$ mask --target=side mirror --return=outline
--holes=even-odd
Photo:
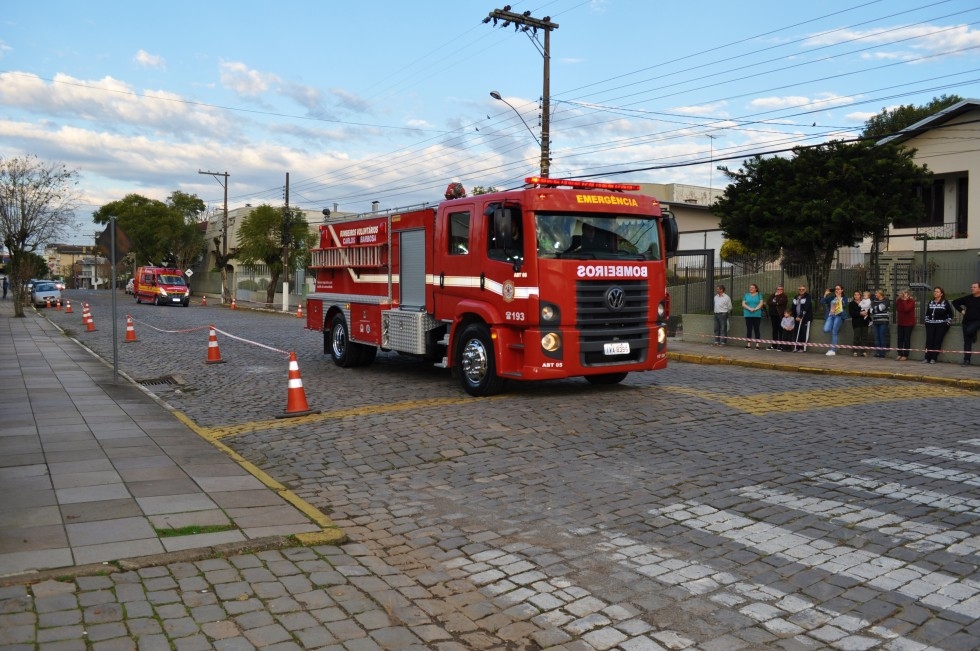
[[[666,253],[671,254],[677,252],[679,245],[679,229],[676,221],[672,213],[665,212],[662,221]]]

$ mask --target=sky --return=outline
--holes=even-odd
[[[114,0],[29,2],[4,0],[0,21],[0,157],[32,155],[79,171],[79,226],[65,241],[90,244],[97,227],[90,213],[131,193],[163,201],[175,190],[198,195],[212,211],[224,207],[224,178],[200,172],[228,173],[228,207],[284,203],[287,173],[290,206],[358,212],[439,201],[448,183],[511,189],[539,172],[545,36],[482,21],[504,3],[446,0],[337,2],[328,0],[119,2]],[[643,0],[537,0],[512,2],[510,10],[557,24],[549,36],[551,177],[623,182],[676,183],[721,188],[726,182],[718,164],[735,169],[748,156],[857,136],[868,118],[889,107],[924,104],[943,94],[980,99],[980,4],[964,0],[814,0],[804,3],[765,0],[678,2]]]

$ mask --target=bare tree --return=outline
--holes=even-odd
[[[61,239],[75,223],[74,211],[79,202],[77,171],[68,169],[61,163],[46,163],[32,154],[22,158],[0,158],[0,235],[11,256],[11,262],[8,270],[15,307],[15,316],[24,317],[23,300],[24,286],[31,272],[27,259],[49,242]]]

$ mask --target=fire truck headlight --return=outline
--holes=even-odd
[[[161,288],[160,291],[161,296],[165,297],[169,296],[168,295],[165,289]]]
[[[552,353],[558,350],[561,345],[560,336],[556,333],[551,332],[544,335],[541,340],[541,345],[544,350]]]
[[[540,305],[540,317],[542,323],[554,323],[560,321],[560,310],[557,305],[549,302],[542,301]]]
[[[658,343],[661,345],[665,344],[667,337],[667,328],[658,328]]]
[[[657,314],[658,320],[664,320],[666,312],[665,310],[665,306],[663,302],[660,302],[657,307]]]

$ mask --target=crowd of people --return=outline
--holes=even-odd
[[[849,299],[840,284],[826,290],[819,302],[824,311],[823,332],[829,335],[830,344],[825,356],[836,356],[841,347],[840,336],[845,324],[850,321],[852,334],[851,346],[843,345],[854,356],[886,358],[890,350],[890,329],[893,311],[895,316],[897,343],[895,348],[897,361],[910,361],[912,333],[919,320],[914,296],[910,290],[901,290],[893,303],[881,288],[873,291],[855,291]],[[806,352],[810,337],[810,328],[814,318],[815,303],[805,286],[799,285],[796,296],[790,298],[780,285],[766,299],[757,285],[752,283],[742,298],[741,305],[745,326],[745,338],[729,336],[729,326],[734,304],[724,285],[717,285],[714,300],[714,346],[725,346],[733,339],[745,343],[746,348],[761,349],[764,342],[767,349],[791,352]],[[980,283],[973,282],[969,294],[949,302],[942,287],[934,287],[929,303],[925,306],[922,321],[925,327],[924,363],[936,363],[943,348],[944,340],[957,314],[962,317],[963,355],[962,366],[971,365],[972,347],[980,330]],[[765,343],[761,334],[761,321],[768,316],[773,336]]]

